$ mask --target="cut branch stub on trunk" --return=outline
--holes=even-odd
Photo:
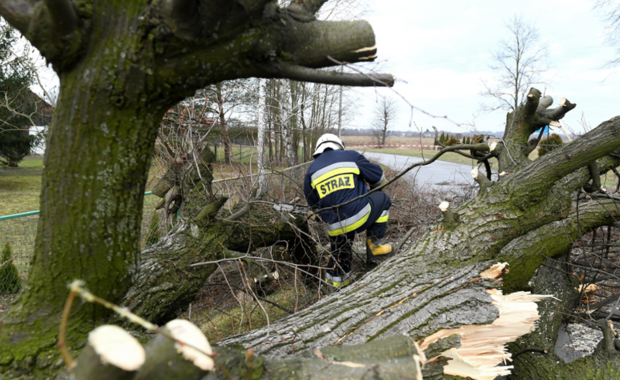
[[[499,172],[505,172],[509,173],[518,171],[526,166],[531,162],[528,157],[536,145],[530,145],[529,137],[536,131],[547,126],[552,122],[556,122],[563,118],[566,114],[576,107],[576,105],[563,98],[557,108],[553,109],[547,108],[552,104],[553,100],[550,96],[543,97],[540,91],[535,88],[531,88],[524,104],[519,107],[514,112],[507,114],[506,127],[502,141],[503,146],[498,150]]]
[[[177,379],[198,380],[204,378],[207,371],[213,370],[214,366],[213,359],[207,355],[212,355],[212,349],[207,339],[197,326],[186,320],[175,319],[169,322],[163,328],[167,334],[176,340],[160,334],[158,335],[146,345],[146,361],[135,376],[134,380],[154,380]]]
[[[88,338],[87,344],[77,361],[75,367],[71,371],[72,376],[77,380],[126,380],[134,379],[136,372],[145,363],[145,352],[143,348],[137,340],[127,332],[118,326],[110,325],[103,325],[90,332]]]

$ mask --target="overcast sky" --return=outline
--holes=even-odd
[[[479,95],[483,89],[481,79],[493,77],[488,65],[491,61],[491,51],[497,48],[499,40],[509,36],[505,22],[516,14],[539,27],[540,37],[549,44],[550,83],[546,90],[557,102],[564,96],[578,106],[561,121],[578,132],[583,131],[578,121],[583,115],[593,127],[610,118],[620,114],[620,72],[613,74],[611,70],[603,68],[604,64],[614,57],[614,49],[606,45],[603,16],[593,9],[593,1],[526,0],[518,1],[420,1],[386,0],[370,3],[371,10],[365,18],[370,22],[376,33],[379,61],[384,62],[382,69],[407,82],[398,82],[393,88],[415,106],[437,115],[447,115],[456,122],[472,122],[475,113],[477,130],[504,130],[505,111],[486,113],[480,112],[480,104],[486,99]],[[359,107],[359,115],[349,126],[368,129],[376,96],[374,90],[362,90],[365,107]],[[454,131],[465,131],[468,127],[459,127],[444,120],[434,120],[415,111],[413,119],[419,127],[425,129],[435,125],[440,129]],[[393,129],[406,130],[410,129],[408,105],[401,101],[401,110]],[[382,94],[396,96],[383,89]]]

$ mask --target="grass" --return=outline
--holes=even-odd
[[[29,156],[21,161],[18,168],[0,167],[0,216],[16,214],[40,209],[40,194],[42,181],[43,161],[43,156]],[[217,162],[213,164],[215,179],[235,177],[240,173],[248,173],[250,169],[250,157],[253,162],[251,168],[254,173],[257,169],[255,148],[243,146],[241,150],[241,160],[239,160],[239,146],[233,146],[231,157],[234,164],[226,164],[222,162]],[[147,183],[146,191],[150,190],[156,183],[155,176],[163,173],[164,165],[158,165],[154,162]],[[223,161],[224,157],[224,147],[218,147],[217,154],[218,160]]]
[[[0,216],[33,211],[39,209],[39,200],[42,178],[43,156],[28,156],[20,163],[18,168],[0,168]]]
[[[209,310],[204,311],[202,317],[196,318],[203,321],[199,326],[210,342],[217,342],[226,337],[246,332],[255,329],[261,328],[267,325],[267,319],[265,314],[255,301],[243,302],[242,304],[226,310],[226,313],[216,312]],[[295,292],[292,287],[277,292],[266,297],[265,298],[288,309],[293,309],[295,306]],[[263,307],[268,314],[270,323],[287,315],[287,312],[268,303],[262,302]]]

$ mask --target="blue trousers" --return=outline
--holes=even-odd
[[[375,242],[381,241],[384,237],[386,233],[387,221],[378,223],[377,222],[383,212],[389,210],[391,206],[391,201],[388,195],[380,191],[368,195],[371,206],[371,212],[366,222],[357,229],[348,233],[336,236],[330,237],[331,257],[328,263],[327,268],[328,274],[334,277],[339,277],[351,273],[352,256],[353,258],[352,245],[353,241],[356,234],[366,231],[368,238]]]

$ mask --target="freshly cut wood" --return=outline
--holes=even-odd
[[[79,380],[115,380],[132,379],[138,369],[145,363],[145,351],[138,341],[126,331],[119,327],[114,325],[105,325],[97,328],[89,333],[87,345],[78,359],[76,367],[71,372],[74,379]]]
[[[207,339],[197,326],[186,320],[176,319],[165,324],[164,330],[179,342],[176,342],[160,334],[146,345],[146,361],[135,377],[136,380],[179,379],[189,380],[196,379],[201,379],[206,375],[206,371],[212,370],[214,366],[211,347]]]
[[[175,343],[175,347],[179,353],[181,353],[185,359],[192,361],[198,367],[205,371],[213,369],[214,363],[212,359],[209,355],[212,355],[212,349],[206,337],[198,327],[189,321],[180,319],[176,319],[166,324],[166,326],[174,338],[178,339],[181,343]]]

